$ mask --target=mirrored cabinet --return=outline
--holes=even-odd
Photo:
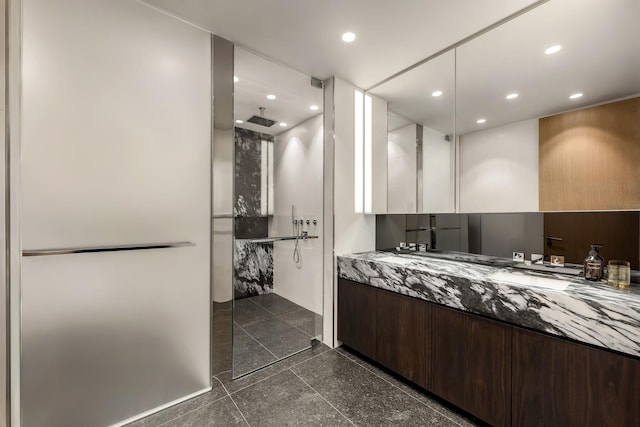
[[[635,0],[551,0],[431,59],[418,64],[372,88],[368,92],[387,100],[388,118],[387,213],[465,213],[640,209],[640,30],[634,21],[640,14],[640,3]]]

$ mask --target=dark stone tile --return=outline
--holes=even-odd
[[[277,360],[276,356],[270,352],[259,343],[240,328],[236,327],[234,331],[233,368],[235,376],[242,375],[271,363]]]
[[[161,427],[193,427],[216,426],[230,426],[239,425],[246,426],[248,425],[230,397],[223,398],[200,408],[168,423]]]
[[[156,427],[192,412],[206,405],[210,404],[228,396],[220,381],[213,379],[212,387],[211,391],[188,400],[173,406],[162,411],[144,418],[133,423],[128,424],[127,427]]]
[[[298,329],[291,326],[285,322],[278,319],[272,319],[270,320],[254,323],[244,327],[244,330],[258,341],[279,358],[285,357],[311,346],[311,337]]]
[[[473,427],[483,425],[481,421],[475,421],[471,419],[465,414],[459,413],[449,405],[442,402],[435,396],[404,379],[397,376],[374,362],[346,347],[343,346],[335,349],[335,351],[374,373],[393,386],[398,388],[420,402],[430,407],[464,427]]]
[[[306,333],[312,337],[318,336],[322,334],[322,316],[312,312],[302,307],[301,309],[284,313],[277,317],[286,322],[290,325],[299,329]]]
[[[233,355],[232,346],[232,342],[228,342],[218,343],[214,341],[212,347],[212,375],[216,375],[226,371],[230,371],[232,368],[232,359]]]
[[[420,402],[363,367],[334,351],[329,351],[296,366],[291,369],[347,417],[357,425],[378,426],[389,425],[418,426],[458,426],[455,422],[434,409]]]
[[[273,375],[278,373],[318,355],[331,350],[330,348],[323,344],[317,344],[311,348],[287,358],[281,360],[271,365],[244,377],[234,380],[231,372],[227,371],[216,375],[216,378],[222,382],[229,393],[233,393],[247,387]]]
[[[236,239],[247,239],[264,238],[268,237],[268,217],[264,216],[252,217],[243,217],[234,217],[234,235]]]
[[[274,318],[274,315],[260,306],[254,303],[251,298],[244,298],[246,299],[241,299],[234,302],[234,312],[233,314],[235,323],[236,323],[243,327],[256,322],[267,320]]]
[[[258,426],[350,426],[350,422],[292,372],[289,369],[235,393],[232,397],[251,426]]]
[[[274,293],[267,293],[265,294],[256,296],[251,298],[253,302],[259,305],[275,315],[280,315],[292,311],[298,310],[302,307]]]

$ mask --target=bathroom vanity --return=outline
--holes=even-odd
[[[508,260],[457,253],[398,254],[390,252],[369,252],[338,257],[338,340],[418,385],[486,422],[496,426],[617,426],[640,425],[640,406],[636,404],[640,391],[640,288],[634,287],[624,290],[609,287],[606,283],[589,283],[580,278],[561,275],[545,275],[548,282],[521,284],[542,274],[514,269]]]

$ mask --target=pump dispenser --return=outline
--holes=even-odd
[[[592,244],[588,256],[584,261],[584,277],[586,280],[595,281],[601,280],[603,276],[603,272],[604,260],[599,254],[599,248],[602,246],[597,244]]]

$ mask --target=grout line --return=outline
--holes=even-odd
[[[218,402],[230,396],[228,392],[225,388],[226,395],[222,396],[205,404],[199,406],[189,411],[170,419],[163,422],[155,427],[160,427],[165,426],[170,423],[187,416],[205,407]],[[151,415],[150,418],[154,415],[167,411],[173,407],[171,407],[157,413]],[[143,420],[150,417],[147,417],[142,419]],[[185,401],[184,404],[189,401]],[[224,389],[224,385],[223,386]]]
[[[331,350],[332,349],[327,349],[309,358],[283,369],[253,383],[239,389],[229,394],[231,395],[235,394],[248,388],[254,385],[262,382],[289,369],[289,370],[294,367],[311,360]],[[261,371],[256,371],[257,373]]]
[[[250,425],[247,420],[245,416],[238,406],[237,404],[231,395],[229,395],[229,397],[236,408],[239,412],[245,422],[247,426],[251,426]]]
[[[275,354],[268,348],[256,338],[248,332],[243,327],[238,324],[236,324],[237,327],[241,329],[245,333],[262,347],[266,350],[273,356],[276,358],[276,361],[280,359],[276,354]]]
[[[346,359],[351,361],[359,366],[363,368],[392,386],[413,399],[423,405],[436,412],[454,423],[459,426],[466,427],[446,414],[415,397],[415,396],[409,393],[387,379],[383,377],[364,364],[360,363],[360,361],[354,358],[351,358],[340,352],[335,348],[334,351],[339,354]]]
[[[293,370],[289,369],[290,373],[291,372],[307,386],[313,391],[317,394],[335,410],[342,416],[351,424],[355,426],[357,425],[349,418],[330,402],[320,393],[314,388],[306,381],[296,373]]]

